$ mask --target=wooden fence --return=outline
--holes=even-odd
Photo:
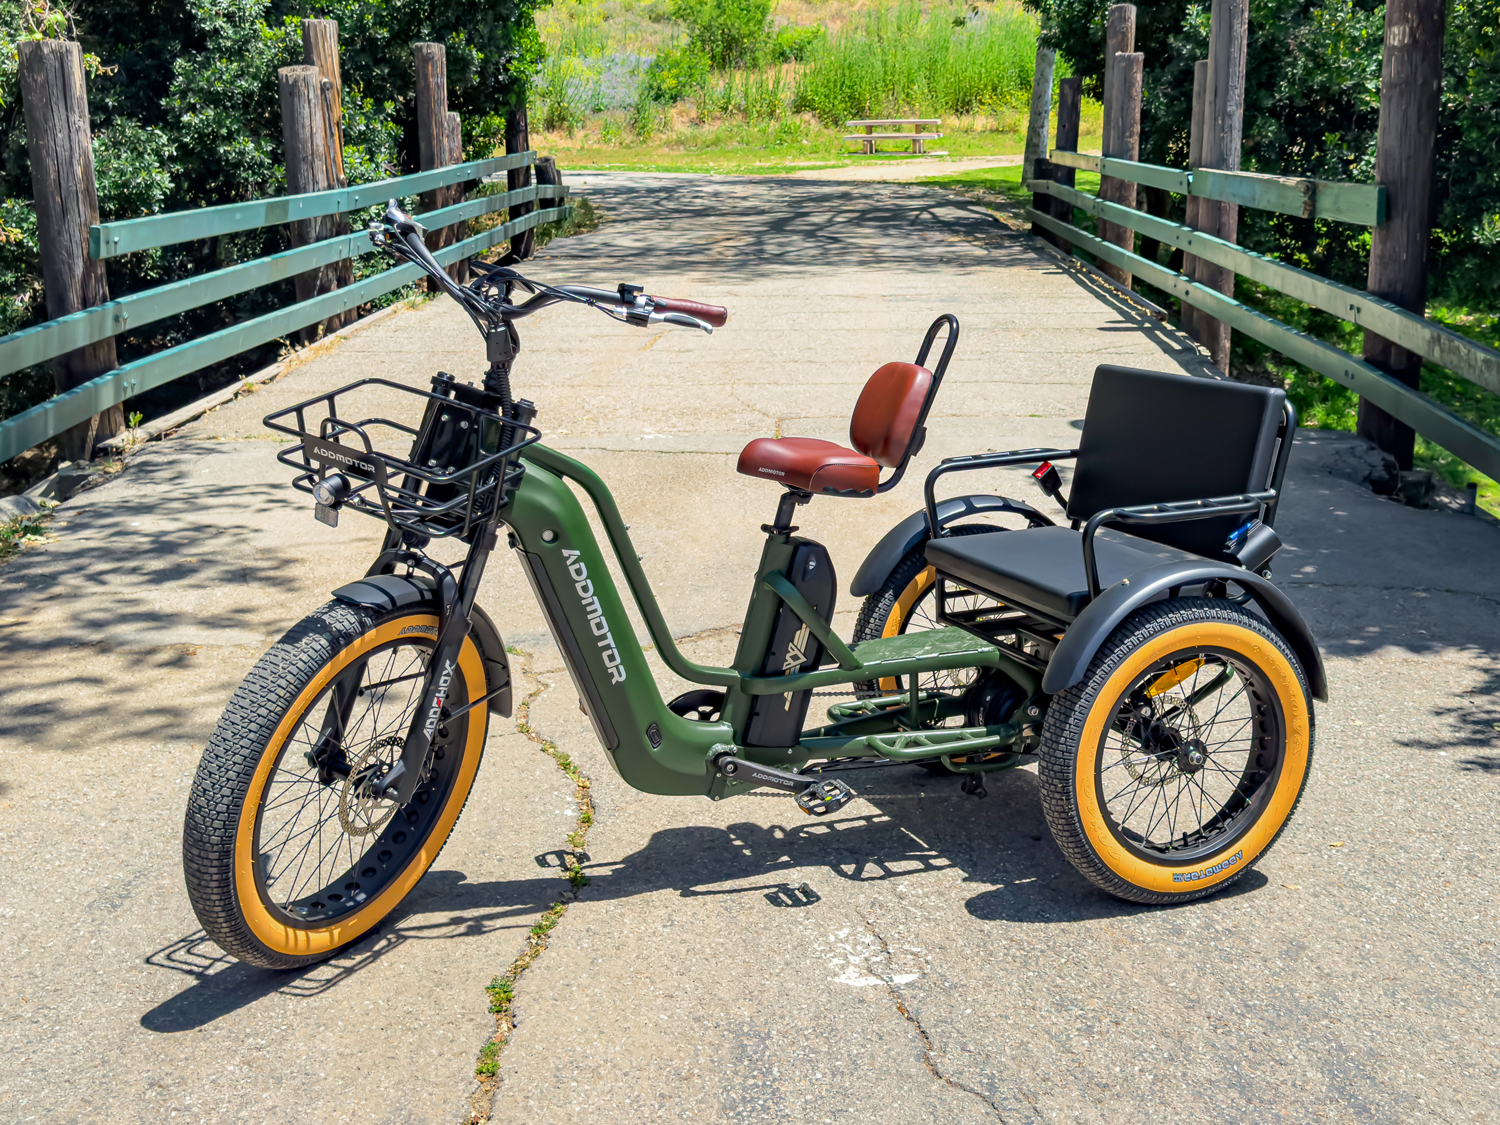
[[[6,460],[131,397],[362,305],[424,276],[415,265],[403,264],[362,280],[125,364],[0,423],[0,461]],[[360,230],[135,294],[0,338],[0,376],[55,358],[99,340],[269,284],[376,251],[364,230]],[[346,188],[173,213],[93,226],[90,231],[90,257],[101,259],[209,237],[353,211],[433,189],[466,183],[534,164],[536,153],[529,151]],[[544,200],[563,202],[568,187],[541,184],[482,197],[419,215],[424,225],[433,230],[509,207]],[[528,229],[568,217],[567,204],[539,209],[433,252],[443,265],[471,257]]]
[[[1050,179],[1035,179],[1026,184],[1036,197],[1027,214],[1033,224],[1088,252],[1101,261],[1136,276],[1295,361],[1351,389],[1481,471],[1500,480],[1500,440],[1355,355],[1309,335],[1167,267],[1081,229],[1071,221],[1075,207],[1099,220],[1122,226],[1374,332],[1488,390],[1500,393],[1500,353],[1391,303],[1180,224],[1087,194]],[[1375,226],[1383,222],[1385,201],[1381,187],[1205,169],[1189,171],[1053,149],[1049,161],[1056,167],[1087,170],[1181,195],[1230,202],[1255,209]],[[1044,197],[1064,205],[1054,210]]]
[[[447,112],[444,48],[439,44],[415,44],[421,173],[350,186],[344,174],[336,23],[305,19],[302,34],[308,65],[279,71],[288,177],[295,194],[114,222],[98,222],[81,51],[75,42],[40,41],[21,44],[21,84],[27,117],[51,320],[0,338],[0,378],[47,361],[57,362],[59,394],[0,423],[0,463],[88,422],[90,445],[96,418],[134,396],[258,346],[322,324],[335,328],[372,300],[424,277],[418,267],[406,263],[354,282],[352,259],[376,252],[365,230],[349,231],[347,216],[391,199],[419,195],[430,248],[439,262],[460,271],[464,260],[507,240],[525,257],[534,227],[568,217],[566,186],[531,182],[536,155],[525,143],[524,109],[507,121],[507,155],[460,163],[459,115]],[[288,224],[294,248],[110,301],[101,262],[151,249]],[[296,282],[296,303],[124,364],[116,364],[113,342],[116,335],[288,279]],[[510,220],[468,237],[464,223],[507,208]],[[504,175],[509,191],[463,200],[468,187]],[[55,148],[68,158],[46,163]]]

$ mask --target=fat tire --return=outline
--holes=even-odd
[[[183,863],[189,900],[206,934],[227,953],[252,966],[270,969],[292,969],[316,963],[336,955],[343,946],[306,956],[290,955],[268,948],[251,932],[238,901],[235,884],[235,847],[240,815],[253,777],[276,730],[302,692],[335,657],[385,620],[411,614],[411,609],[380,614],[368,608],[332,600],[296,624],[259,659],[233,695],[218,722],[201,759],[190,790],[183,832]],[[486,723],[487,710],[481,705],[468,714]],[[460,798],[466,804],[470,788]]]
[[[1039,751],[1039,780],[1044,814],[1055,842],[1069,862],[1097,887],[1123,900],[1150,905],[1181,903],[1214,895],[1243,877],[1273,847],[1294,816],[1312,770],[1315,741],[1315,720],[1305,673],[1290,646],[1266,621],[1240,606],[1217,599],[1179,598],[1144,606],[1125,619],[1101,645],[1080,682],[1053,697],[1046,716]],[[1076,792],[1076,770],[1084,726],[1104,684],[1126,658],[1155,635],[1176,627],[1205,622],[1231,623],[1252,630],[1276,647],[1295,671],[1307,711],[1309,729],[1306,767],[1297,793],[1279,828],[1258,854],[1229,877],[1203,888],[1168,893],[1142,888],[1120,877],[1102,861],[1083,829]]]

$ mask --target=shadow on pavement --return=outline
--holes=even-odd
[[[1054,923],[1127,916],[1154,909],[1123,902],[1093,888],[1059,854],[1043,822],[1033,774],[1023,769],[994,777],[985,801],[959,795],[958,780],[902,767],[881,772],[881,784],[895,792],[871,794],[875,814],[806,819],[787,799],[762,794],[760,800],[780,800],[792,822],[788,825],[739,822],[724,828],[696,824],[657,831],[642,849],[617,861],[585,862],[589,882],[580,897],[607,901],[674,889],[682,898],[757,894],[778,908],[810,907],[821,898],[807,869],[822,867],[825,877],[869,884],[960,869],[966,882],[984,887],[966,902],[968,912],[979,920]],[[151,953],[148,965],[190,976],[194,984],[142,1015],[144,1029],[164,1034],[192,1030],[273,995],[310,999],[330,991],[408,942],[482,937],[528,920],[555,900],[565,885],[554,873],[530,879],[471,882],[462,871],[432,871],[398,912],[340,957],[302,970],[281,972],[250,968],[225,955],[199,930]],[[1252,870],[1225,894],[1251,893],[1267,884],[1265,877]],[[560,859],[556,852],[535,856],[537,867],[556,872]]]
[[[555,901],[563,882],[555,877],[473,883],[459,870],[431,871],[402,906],[357,943],[333,959],[300,970],[280,971],[250,967],[222,952],[200,929],[151,953],[145,960],[149,966],[188,975],[193,984],[145,1013],[139,1022],[147,1031],[170,1033],[196,1029],[272,995],[308,999],[324,994],[411,942],[479,937],[519,925],[528,929],[535,914]]]
[[[109,730],[113,739],[158,741],[203,735],[168,675],[193,668],[200,649],[243,646],[263,650],[268,630],[280,631],[265,591],[294,587],[306,565],[295,546],[276,547],[265,533],[267,525],[287,518],[286,490],[280,483],[237,481],[221,486],[198,485],[209,461],[235,453],[233,446],[184,443],[139,456],[124,479],[96,499],[86,494],[63,511],[48,550],[23,553],[5,565],[0,611],[8,619],[0,630],[0,665],[33,670],[27,675],[0,678],[0,737],[58,747],[80,744],[57,736],[60,725]],[[117,656],[139,667],[143,675],[123,678],[98,661]],[[141,691],[141,683],[155,680],[160,690]]]

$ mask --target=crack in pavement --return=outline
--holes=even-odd
[[[909,1009],[900,996],[890,978],[886,976],[884,980],[888,992],[898,1012],[915,1030],[923,1046],[923,1062],[927,1070],[936,1078],[951,1087],[973,1096],[985,1103],[1003,1125],[1005,1120],[1001,1110],[989,1096],[942,1072],[934,1062],[935,1048],[932,1039],[920,1021]],[[889,964],[892,957],[892,952],[886,940],[876,927],[872,918],[865,917],[866,928],[879,944]]]
[[[475,1073],[479,1085],[471,1096],[467,1125],[482,1125],[491,1119],[494,1099],[499,1089],[499,1060],[519,1021],[512,1010],[516,986],[522,976],[547,948],[549,935],[588,882],[580,866],[587,857],[583,850],[587,832],[594,820],[590,781],[570,758],[530,724],[531,703],[554,686],[532,669],[532,653],[515,652],[521,659],[521,675],[533,677],[537,683],[516,708],[516,730],[538,746],[575,785],[574,799],[578,809],[574,830],[568,834],[563,873],[569,884],[530,930],[525,949],[486,989],[490,996],[490,1011],[495,1016],[496,1032],[481,1050]]]

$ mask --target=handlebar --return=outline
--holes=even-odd
[[[570,301],[595,306],[613,317],[638,326],[665,324],[697,329],[710,334],[714,328],[726,325],[729,316],[728,309],[696,301],[644,295],[640,286],[622,284],[615,290],[568,284],[551,286],[533,282],[510,268],[475,261],[471,263],[484,281],[461,287],[437,261],[425,245],[425,230],[392,199],[388,203],[382,223],[370,223],[370,238],[376,246],[389,249],[419,267],[468,312],[486,336],[495,327],[559,302]],[[510,293],[515,285],[531,294],[519,304],[512,304]],[[491,298],[480,291],[487,286],[500,294]]]

